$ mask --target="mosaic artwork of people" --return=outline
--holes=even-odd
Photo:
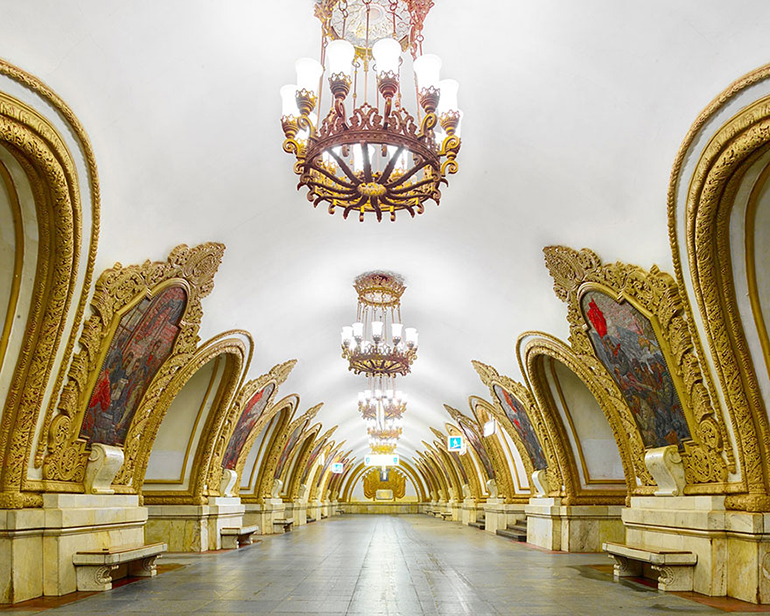
[[[602,292],[592,290],[585,293],[581,299],[581,305],[586,321],[590,324],[589,335],[595,352],[618,386],[640,429],[642,440],[647,448],[675,445],[682,447],[682,442],[691,439],[689,426],[661,347],[650,320],[628,302],[619,303]]]
[[[295,447],[308,422],[306,421],[297,427],[288,440],[283,450],[276,466],[274,477],[276,479],[280,479],[286,463],[290,454],[294,451]]]
[[[134,416],[145,393],[160,367],[171,353],[180,329],[179,325],[187,303],[187,294],[183,287],[173,286],[165,289],[152,298],[144,298],[121,317],[111,341],[86,409],[79,436],[91,442],[112,445],[122,445]]]
[[[530,419],[519,400],[496,383],[493,387],[495,394],[499,401],[504,411],[520,438],[535,470],[540,470],[545,469],[547,465],[541,445],[536,435]]]
[[[270,383],[254,394],[249,400],[237,423],[233,434],[228,444],[223,460],[223,468],[228,469],[235,469],[242,450],[249,435],[265,409],[275,389],[275,383]]]

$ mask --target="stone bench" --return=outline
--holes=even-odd
[[[273,528],[275,533],[279,532],[282,528],[282,532],[291,532],[291,527],[294,521],[293,519],[285,518],[279,518],[273,520]]]
[[[451,519],[453,517],[453,513],[451,512],[438,512],[438,516],[439,514],[445,521],[448,517],[449,518]]]
[[[652,570],[659,572],[658,583],[658,589],[665,591],[692,591],[694,567],[697,562],[697,555],[689,551],[661,550],[609,542],[602,544],[602,549],[613,557],[615,561],[614,570],[615,577],[640,577],[644,575],[644,565],[648,564]]]
[[[341,515],[345,513],[345,510],[340,508],[341,509],[336,509],[335,512],[336,514]]]
[[[167,550],[167,543],[157,543],[145,545],[101,549],[103,550],[78,552],[73,555],[73,561],[76,571],[77,591],[103,591],[112,589],[113,571],[117,569],[122,565],[127,565],[127,575],[142,577],[151,577],[156,575],[156,561],[159,555]]]
[[[220,530],[223,549],[236,549],[243,546],[252,544],[252,535],[258,532],[260,528],[256,525],[251,526],[237,527],[227,527]]]

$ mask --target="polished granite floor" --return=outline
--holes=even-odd
[[[720,614],[724,611],[628,581],[615,582],[611,576],[594,567],[610,562],[605,555],[550,553],[451,522],[418,516],[341,516],[311,524],[284,535],[264,537],[259,543],[234,551],[196,555],[167,555],[161,562],[184,565],[153,578],[134,582],[106,592],[95,594],[52,609],[43,608],[46,614],[229,614],[269,614],[452,615],[457,614],[576,615]],[[14,614],[41,613],[30,605],[11,608]]]

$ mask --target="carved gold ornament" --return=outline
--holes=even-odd
[[[43,475],[46,480],[81,483],[88,455],[86,442],[78,437],[85,407],[117,325],[121,317],[142,298],[149,297],[170,285],[182,285],[187,291],[187,302],[171,353],[155,374],[140,403],[127,434],[124,448],[128,450],[137,447],[149,417],[164,389],[176,372],[193,356],[199,340],[197,334],[202,316],[201,299],[213,290],[213,279],[225,251],[222,244],[208,243],[192,248],[182,245],[174,249],[165,262],[146,262],[141,265],[123,267],[120,263],[102,273],[97,282],[91,302],[92,316],[85,322],[79,342],[80,350],[73,359],[68,372],[68,379],[61,394],[57,415],[52,419],[48,437],[48,453],[44,460]]]
[[[714,411],[695,350],[677,285],[673,278],[654,267],[648,272],[636,266],[619,263],[603,265],[596,254],[587,249],[576,251],[566,247],[557,246],[544,248],[546,265],[554,280],[554,289],[557,296],[567,303],[571,346],[581,362],[588,366],[614,404],[616,416],[624,426],[637,476],[648,486],[652,479],[642,471],[643,465],[638,444],[642,438],[637,425],[617,385],[595,354],[580,303],[583,294],[590,290],[596,290],[619,302],[627,302],[649,320],[654,330],[690,427],[691,441],[685,441],[682,455],[688,482],[687,493],[723,492],[729,466],[734,465],[730,450],[724,447],[725,429],[719,414]],[[624,401],[625,409],[615,403]]]
[[[406,477],[402,472],[395,468],[388,468],[388,479],[382,482],[379,468],[372,468],[363,476],[363,486],[364,496],[369,499],[375,499],[378,490],[392,490],[394,501],[404,497],[406,492]]]
[[[501,420],[501,425],[507,430],[515,442],[520,439],[497,398],[495,384],[515,397],[523,407],[528,416],[543,451],[547,464],[546,471],[553,496],[561,496],[561,485],[573,485],[564,479],[562,465],[567,458],[563,449],[563,444],[559,441],[554,442],[552,435],[553,428],[549,431],[547,423],[528,388],[508,377],[500,374],[491,366],[475,360],[471,362],[482,382],[489,388],[491,398]],[[523,454],[521,459],[529,459],[529,463],[534,469],[534,464],[522,443]],[[574,492],[564,496],[574,496]]]
[[[770,97],[746,102],[741,110],[716,129],[691,172],[685,172],[685,160],[710,122],[738,96],[750,97],[753,86],[770,78],[770,65],[765,65],[734,82],[706,107],[694,123],[680,147],[672,171],[668,194],[669,234],[676,278],[681,288],[687,288],[682,259],[687,260],[694,298],[698,308],[718,380],[731,422],[740,461],[741,481],[736,490],[744,494],[727,497],[727,507],[752,511],[767,511],[770,506],[770,474],[767,461],[770,450],[770,426],[758,382],[758,374],[750,353],[737,303],[731,256],[730,220],[737,190],[746,172],[767,149],[770,142]],[[689,302],[683,302],[698,354],[703,357]],[[684,204],[680,204],[678,193],[684,182],[688,182]],[[705,371],[706,382],[714,392],[710,371]]]
[[[114,483],[132,487],[138,492],[142,492],[147,468],[154,443],[161,425],[174,400],[194,375],[212,360],[222,358],[225,363],[207,415],[203,418],[203,428],[194,454],[186,490],[161,491],[157,490],[145,494],[145,504],[168,504],[173,503],[204,504],[206,494],[205,485],[216,485],[207,482],[212,460],[212,455],[217,435],[221,432],[228,408],[243,376],[248,369],[253,349],[253,343],[249,334],[242,330],[233,330],[223,333],[201,345],[193,357],[173,377],[161,395],[147,422],[141,439],[128,441],[133,445],[125,449],[126,461]],[[194,429],[189,436],[188,447],[192,446],[195,435]],[[241,337],[252,343],[247,348]]]
[[[612,398],[605,390],[602,383],[587,366],[584,360],[576,355],[565,343],[543,332],[526,332],[520,336],[517,342],[517,353],[528,378],[539,408],[545,418],[554,442],[558,444],[559,460],[564,478],[565,492],[571,495],[574,502],[584,504],[622,504],[628,493],[645,494],[653,492],[648,486],[653,482],[644,464],[644,448],[637,432],[627,425],[635,426],[633,418],[622,400]],[[553,399],[543,360],[548,358],[558,361],[577,376],[593,396],[608,422],[613,434],[623,467],[626,486],[622,488],[584,488],[581,484],[576,456],[580,453],[573,450],[564,421]],[[628,442],[629,434],[637,439],[631,447]],[[581,445],[575,434],[578,449]]]
[[[262,499],[270,497],[272,484],[279,460],[291,436],[298,430],[302,432],[319,411],[324,403],[319,403],[309,409],[303,414],[285,427],[280,435],[278,435],[270,451],[265,458],[261,472],[261,484],[254,490],[257,497]]]

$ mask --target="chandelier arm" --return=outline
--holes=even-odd
[[[387,199],[383,199],[383,202],[394,207],[400,210],[407,210],[414,219],[415,213],[413,207],[415,207],[406,203],[395,203]],[[420,203],[418,203],[419,210],[423,209]],[[422,211],[418,212],[422,214]]]
[[[346,163],[335,151],[331,148],[327,150],[330,154],[335,160],[342,170],[345,175],[356,185],[360,182],[359,178],[356,176]]]
[[[356,189],[356,185],[351,183],[345,182],[338,176],[329,172],[321,166],[322,162],[316,159],[310,166],[311,169],[316,171],[320,173],[339,185],[343,186],[348,189],[355,191]]]
[[[307,184],[309,188],[310,187],[316,188],[320,190],[310,190],[313,194],[326,196],[326,193],[331,193],[328,187],[324,185],[310,180]],[[353,190],[344,191],[340,190],[338,191],[334,191],[334,194],[329,194],[328,196],[336,198],[344,198],[345,196],[352,197],[358,194]]]
[[[400,144],[394,154],[391,158],[383,171],[380,181],[381,184],[385,184],[389,178],[395,168],[396,162],[403,152],[404,146]]]
[[[407,172],[407,173],[390,183],[385,185],[388,190],[391,190],[396,187],[404,183],[410,179],[410,178],[427,165],[431,163],[426,157],[421,162]]]
[[[427,184],[431,184],[437,179],[432,177],[401,188],[392,188],[390,192],[394,195],[399,195],[405,193],[409,193]]]
[[[360,145],[362,152],[363,157],[364,177],[366,182],[372,182],[372,170],[370,157],[369,152],[369,144],[366,142],[362,142]]]
[[[352,185],[340,183],[337,185],[330,185],[319,182],[319,181],[311,176],[303,181],[309,186],[314,185],[326,191],[341,194],[350,194],[352,195],[357,194],[357,189],[355,185]],[[327,176],[330,180],[335,181],[334,176]]]
[[[356,203],[346,206],[343,212],[343,218],[347,218],[351,210],[358,208],[369,198],[365,196],[361,196],[361,197]]]

